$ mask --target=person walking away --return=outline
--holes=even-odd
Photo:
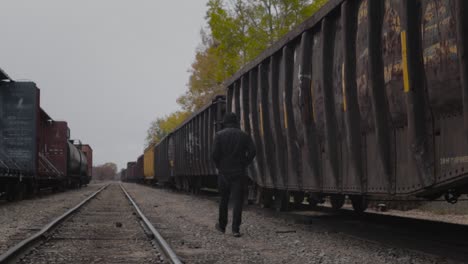
[[[221,198],[219,206],[219,218],[215,228],[220,232],[225,233],[228,217],[228,207],[230,196],[232,193],[233,205],[233,213],[232,232],[235,237],[241,237],[240,228],[242,216],[242,209],[244,196],[244,192],[246,188],[247,180],[247,167],[253,160],[256,154],[255,146],[250,136],[239,128],[239,122],[235,113],[228,113],[223,117],[224,129],[216,133],[213,145],[212,158],[219,172],[218,181],[218,187],[220,192]]]

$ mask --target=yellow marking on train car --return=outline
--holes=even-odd
[[[345,65],[343,62],[342,67],[342,85],[343,101],[343,109],[345,113],[347,110],[347,104],[346,91],[345,74]]]
[[[260,134],[262,138],[264,134],[263,119],[262,105],[260,102],[259,107],[260,123]]]
[[[288,120],[287,111],[286,104],[283,100],[283,105],[284,119],[284,126],[287,130],[288,126]],[[282,99],[284,100],[286,99]]]
[[[402,55],[403,65],[403,74],[404,88],[404,92],[407,93],[410,91],[409,75],[408,68],[407,48],[407,42],[406,31],[402,31],[401,34]]]

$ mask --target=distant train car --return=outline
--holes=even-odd
[[[136,180],[136,162],[129,162],[127,163],[126,176],[126,182],[135,182]]]
[[[154,162],[155,158],[154,147],[155,146],[151,145],[149,147],[145,149],[144,154],[143,168],[144,172],[143,171],[144,177],[144,183],[149,184],[153,184],[154,182],[155,171],[154,169],[155,165]]]
[[[122,169],[120,175],[120,181],[125,182],[127,182],[127,169]]]
[[[366,199],[416,196],[430,199],[445,194],[448,201],[453,203],[463,193],[468,193],[468,67],[466,52],[467,46],[467,1],[439,1],[431,0],[411,1],[331,0],[318,12],[238,72],[225,83],[228,89],[227,109],[241,116],[241,126],[254,138],[257,148],[257,157],[249,175],[258,186],[260,202],[268,204],[274,197],[278,209],[287,206],[291,195],[298,203],[308,194],[311,204],[328,195],[335,209],[342,206],[346,195],[350,197],[354,208],[358,211],[366,209]]]
[[[165,186],[171,186],[175,183],[174,176],[174,162],[175,162],[174,158],[175,154],[174,143],[174,139],[170,133],[169,135],[162,139],[160,143],[154,146],[154,158],[155,178],[158,185]]]
[[[82,144],[84,145],[80,145],[80,150],[85,154],[87,161],[87,175],[88,177],[85,183],[87,184],[91,181],[92,177],[93,159],[93,151],[90,145],[88,144]]]
[[[142,155],[138,157],[135,170],[135,182],[139,182],[139,183],[144,181],[144,155]]]
[[[16,82],[6,77],[4,73],[0,70],[0,185],[0,193],[4,193],[7,200],[21,199],[24,194],[34,194],[41,188],[51,187],[55,189],[62,189],[69,186],[80,186],[87,174],[86,165],[87,161],[83,153],[69,142],[69,130],[66,122],[56,122],[40,107],[40,91],[34,82]]]
[[[160,142],[155,148],[155,173],[157,181],[161,183],[168,183],[172,182],[178,189],[196,191],[203,187],[210,188],[217,188],[217,172],[211,160],[211,148],[215,132],[220,129],[225,110],[225,96],[217,96],[212,102],[195,113],[169,135]]]

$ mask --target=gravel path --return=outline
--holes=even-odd
[[[294,224],[289,221],[259,213],[255,207],[249,207],[244,213],[242,229],[243,237],[239,238],[232,237],[229,232],[223,235],[213,229],[217,218],[217,203],[209,199],[158,189],[132,184],[125,184],[127,189],[148,217],[159,230],[180,257],[187,263],[378,263],[455,263],[447,260],[421,254],[406,250],[393,248],[349,236],[339,232],[332,232],[317,225],[310,225]]]
[[[99,189],[105,184],[103,183],[89,185],[80,189],[66,191],[66,192],[47,195],[43,197],[11,203],[2,203],[0,206],[0,254],[4,253],[7,249],[41,229],[45,225],[68,210]]]

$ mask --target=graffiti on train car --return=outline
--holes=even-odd
[[[440,158],[440,164],[443,166],[453,165],[457,164],[468,163],[468,156],[457,156],[455,157],[446,157]]]
[[[0,133],[0,149],[4,151],[7,156],[17,164],[22,166],[23,169],[34,171],[36,163],[36,150],[35,146],[37,117],[38,101],[38,90],[34,83],[12,83],[1,86],[0,94],[1,112]]]

